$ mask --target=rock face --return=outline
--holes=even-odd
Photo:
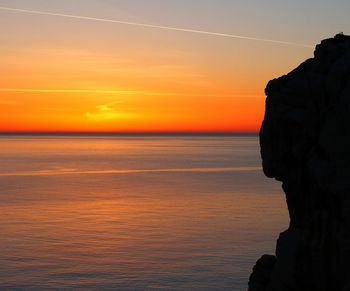
[[[263,256],[254,268],[249,284],[249,291],[319,291],[350,290],[350,36],[339,34],[333,38],[324,40],[316,48],[313,58],[307,60],[289,74],[269,82],[266,89],[266,111],[260,134],[261,151],[264,173],[269,177],[282,181],[290,216],[290,226],[278,239],[275,256]]]

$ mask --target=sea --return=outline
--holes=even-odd
[[[52,136],[28,135],[24,136],[0,136],[0,290],[224,290],[246,290],[249,276],[256,261],[264,254],[273,254],[279,233],[288,227],[288,214],[284,196],[280,183],[264,176],[262,172],[258,136],[250,136]]]

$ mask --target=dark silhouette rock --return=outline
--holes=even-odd
[[[266,89],[266,111],[260,134],[261,152],[264,172],[267,176],[283,182],[282,186],[285,193],[290,217],[290,228],[280,235],[277,243],[275,259],[264,256],[254,268],[249,284],[249,291],[282,291],[287,290],[314,291],[350,290],[350,36],[339,34],[333,38],[324,40],[316,47],[314,58],[307,60],[289,74],[269,82]]]

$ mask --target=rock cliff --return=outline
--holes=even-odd
[[[316,47],[313,58],[307,60],[289,74],[269,82],[266,89],[266,111],[260,134],[261,151],[264,173],[269,177],[282,181],[290,216],[290,227],[279,236],[275,256],[264,255],[257,263],[250,278],[249,291],[313,291],[350,290],[350,36],[339,34],[333,38],[324,40]]]

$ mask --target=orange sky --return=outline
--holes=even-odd
[[[157,30],[38,15],[27,15],[0,11],[0,25],[5,29],[0,37],[1,44],[0,73],[0,131],[188,131],[257,131],[263,118],[264,106],[264,88],[268,80],[285,73],[311,54],[312,49],[246,40],[238,40],[179,32]],[[113,16],[125,19],[125,12],[115,10]],[[135,16],[126,14],[131,20],[141,20]]]

